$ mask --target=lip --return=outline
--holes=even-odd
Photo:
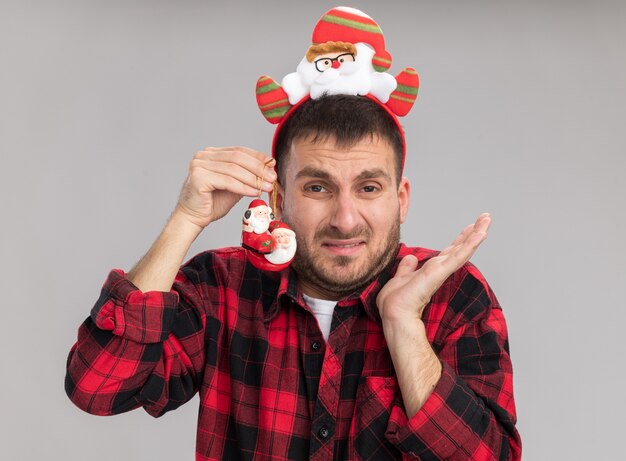
[[[365,241],[360,239],[351,239],[347,240],[326,240],[322,242],[322,248],[334,255],[345,256],[351,256],[356,254],[362,250],[365,246]]]

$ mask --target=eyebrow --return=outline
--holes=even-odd
[[[310,166],[307,166],[298,172],[295,179],[303,177],[315,178],[327,180],[332,180],[332,176],[324,170]],[[384,170],[380,168],[375,168],[362,171],[356,178],[357,181],[368,179],[383,178],[391,182],[391,176]]]
[[[391,181],[391,176],[384,170],[380,168],[373,168],[375,169],[365,170],[358,175],[356,179],[359,180],[369,179],[384,178]]]
[[[325,171],[311,166],[307,166],[301,170],[297,173],[295,179],[303,177],[309,177],[330,180],[332,175]]]

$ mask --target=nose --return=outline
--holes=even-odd
[[[339,61],[335,60],[333,60],[332,63],[332,68],[337,69],[339,68],[341,64],[340,63]]]
[[[349,193],[345,192],[341,192],[336,196],[332,215],[329,224],[339,230],[343,234],[347,235],[357,227],[361,223],[362,219],[356,203]]]

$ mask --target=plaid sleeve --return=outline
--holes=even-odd
[[[204,361],[203,339],[205,320],[199,310],[193,307],[197,292],[192,283],[188,281],[182,271],[178,274],[174,290],[170,292],[142,292],[127,279],[123,271],[115,270],[109,274],[91,314],[79,328],[77,341],[69,353],[65,386],[68,396],[78,407],[92,414],[105,415],[117,414],[142,406],[153,416],[159,416],[189,400],[195,394]]]
[[[443,292],[452,297],[445,302],[435,298],[425,321],[438,323],[439,327],[430,339],[443,365],[442,375],[433,392],[419,411],[409,420],[400,402],[392,408],[387,431],[387,438],[410,458],[441,460],[521,460],[521,441],[515,427],[516,415],[513,393],[512,368],[509,353],[506,323],[497,300],[478,271],[471,266],[454,278],[454,288],[447,287]]]

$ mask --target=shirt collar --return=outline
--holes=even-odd
[[[284,303],[290,300],[304,308],[305,304],[302,292],[298,287],[297,275],[290,267],[278,273],[262,272],[263,304],[266,322],[270,321],[278,314]],[[381,272],[378,276],[367,285],[357,290],[350,295],[338,301],[337,307],[349,307],[357,304],[363,307],[366,315],[373,321],[380,324],[381,320],[376,303],[376,298],[380,290],[394,274],[401,258],[413,252],[403,244],[399,244],[395,257]]]

